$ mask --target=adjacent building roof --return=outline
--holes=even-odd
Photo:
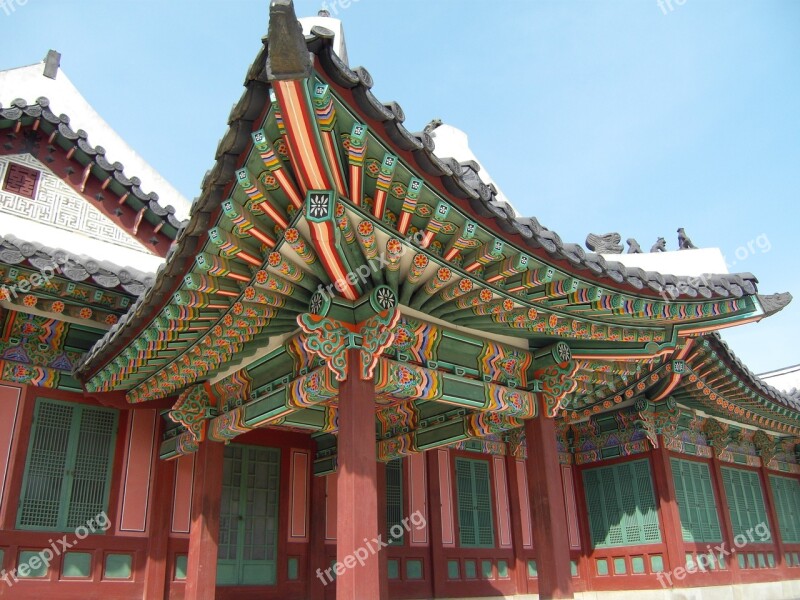
[[[74,132],[87,131],[95,144],[101,144],[105,150],[104,159],[111,164],[124,164],[128,177],[140,179],[141,190],[158,190],[158,200],[164,209],[170,205],[174,207],[174,215],[179,222],[187,218],[191,203],[160,174],[109,125],[71,82],[64,70],[60,67],[61,55],[51,49],[42,63],[0,71],[0,105],[7,108],[12,107],[16,99],[22,98],[29,102],[44,96],[51,101],[52,110],[67,114],[70,119],[64,123]],[[143,195],[150,199],[157,198],[146,191]]]
[[[108,161],[104,147],[89,144],[87,133],[81,129],[74,131],[70,126],[70,118],[66,115],[53,113],[48,98],[40,97],[31,105],[22,99],[16,99],[7,107],[0,106],[0,133],[2,137],[2,152],[7,154],[28,153],[54,168],[56,159],[64,163],[57,174],[87,200],[123,229],[162,256],[176,236],[181,224],[172,206],[162,206],[156,193],[142,191],[139,177],[126,175],[122,163]],[[90,177],[97,182],[90,185]]]

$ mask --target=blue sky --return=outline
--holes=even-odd
[[[756,273],[762,294],[790,290],[797,300],[778,316],[724,333],[736,353],[757,372],[800,363],[800,269],[794,264],[800,227],[800,2],[685,0],[660,9],[657,0],[590,2],[569,1],[387,0],[327,0],[343,21],[351,64],[366,66],[374,78],[377,97],[400,102],[412,132],[436,116],[468,133],[473,150],[520,211],[537,218],[567,241],[583,243],[587,234],[614,231],[637,239],[645,250],[661,235],[673,249],[677,227],[684,227],[698,246],[720,246],[733,270]],[[13,12],[0,9],[0,69],[36,63],[53,47],[63,53],[62,68],[103,117],[159,171],[190,199],[197,195],[204,172],[212,165],[217,141],[224,133],[228,112],[242,92],[241,83],[267,29],[268,0],[162,0],[17,0]],[[296,0],[298,15],[314,15],[323,3]]]

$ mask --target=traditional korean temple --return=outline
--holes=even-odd
[[[92,214],[104,233],[81,220],[80,233],[139,253],[137,262],[116,264],[73,248],[59,249],[46,237],[25,238],[26,226],[0,236],[0,598],[367,600],[449,598],[616,598],[634,589],[638,598],[720,597],[793,598],[800,594],[800,398],[765,384],[734,356],[717,331],[774,316],[792,299],[788,294],[762,295],[750,273],[685,277],[632,266],[571,244],[503,201],[475,163],[437,155],[432,130],[409,132],[400,105],[375,98],[368,71],[348,65],[339,22],[324,15],[299,24],[291,0],[272,0],[269,28],[188,219],[182,222],[122,164],[114,162],[46,98],[0,106],[0,213],[42,223],[53,196]],[[154,274],[132,268],[146,256],[166,259]]]

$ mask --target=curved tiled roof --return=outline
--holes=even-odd
[[[461,163],[452,158],[436,156],[434,140],[427,132],[411,132],[404,126],[405,114],[397,102],[382,103],[371,91],[373,79],[363,66],[352,69],[335,54],[333,47],[333,32],[321,27],[314,27],[306,40],[308,50],[316,55],[323,70],[337,85],[350,91],[361,110],[369,117],[381,123],[388,138],[398,147],[412,154],[419,168],[429,175],[440,178],[444,187],[450,194],[468,201],[471,208],[480,216],[492,219],[499,230],[506,234],[519,234],[531,251],[545,250],[551,259],[567,261],[574,268],[587,271],[588,275],[600,280],[611,280],[612,284],[625,284],[637,290],[648,289],[657,293],[667,293],[673,298],[679,297],[704,299],[726,297],[739,297],[756,293],[757,278],[750,273],[715,275],[702,278],[694,277],[682,277],[629,267],[615,261],[609,261],[598,254],[585,251],[579,244],[563,242],[557,233],[541,225],[535,217],[518,217],[510,204],[498,199],[496,187],[484,183],[480,177],[478,165],[472,161]]]
[[[141,181],[136,177],[129,177],[124,174],[124,166],[118,162],[112,163],[105,158],[105,149],[101,146],[93,146],[89,143],[87,134],[84,130],[73,131],[69,124],[71,119],[66,115],[56,115],[50,108],[50,101],[45,97],[39,97],[34,104],[29,104],[23,99],[15,99],[8,108],[0,107],[0,123],[7,121],[21,123],[23,119],[40,119],[57,130],[61,140],[65,140],[82,153],[98,168],[125,190],[131,197],[146,207],[148,220],[164,223],[177,232],[183,223],[175,216],[175,209],[171,205],[163,206],[159,203],[159,195],[154,192],[145,193],[140,187]],[[126,197],[126,204],[130,200]],[[174,234],[168,237],[174,238]]]
[[[332,82],[350,93],[364,114],[382,125],[387,138],[401,151],[408,152],[420,171],[441,179],[442,186],[451,195],[466,200],[476,214],[490,220],[503,235],[519,235],[529,250],[546,253],[550,261],[566,261],[577,274],[601,281],[604,285],[617,285],[652,294],[665,293],[676,299],[736,298],[757,293],[757,279],[750,273],[711,276],[704,278],[681,277],[628,267],[584,250],[579,244],[564,243],[556,233],[543,226],[533,217],[519,218],[509,204],[497,199],[496,188],[481,181],[477,164],[436,156],[433,138],[426,132],[412,133],[402,125],[406,117],[397,102],[382,103],[371,92],[372,78],[362,66],[352,69],[334,53],[332,31],[316,26],[304,40],[291,3],[287,0],[272,0],[270,31],[279,32],[270,39],[266,39],[245,77],[243,94],[230,113],[227,130],[218,144],[213,165],[204,177],[200,194],[191,207],[189,220],[180,231],[150,289],[136,301],[127,315],[111,328],[87,355],[77,370],[78,376],[86,378],[101,366],[103,358],[120,351],[153,316],[147,308],[165,305],[180,283],[206,237],[211,220],[235,182],[241,154],[251,146],[254,124],[270,101],[271,76],[303,73],[310,53],[316,56],[319,65]],[[270,55],[270,46],[278,56]]]
[[[90,283],[106,289],[113,289],[134,296],[140,296],[153,284],[154,276],[128,267],[123,267],[107,262],[84,256],[79,256],[60,249],[51,249],[36,243],[24,241],[10,235],[0,236],[0,262],[13,265],[27,265],[38,270],[51,268],[56,264],[61,275],[72,281]]]
[[[750,370],[743,361],[737,357],[728,345],[717,332],[705,336],[709,341],[714,352],[735,371],[740,380],[744,381],[763,396],[795,411],[800,411],[800,393],[796,389],[792,392],[784,392],[768,384]]]

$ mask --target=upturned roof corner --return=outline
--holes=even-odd
[[[310,54],[308,50],[301,26],[297,18],[292,0],[271,0],[268,36],[269,51],[266,64],[267,76],[272,81],[305,79],[311,75],[312,65]]]

